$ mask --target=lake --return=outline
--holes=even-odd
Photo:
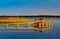
[[[38,32],[0,32],[0,39],[60,39],[60,19],[58,18],[45,18],[43,19],[50,20],[52,25],[52,30],[50,31]]]

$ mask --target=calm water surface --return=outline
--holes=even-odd
[[[0,39],[60,39],[60,19],[56,18],[55,19],[53,18],[49,19],[48,17],[47,20],[51,20],[52,24],[52,31],[39,32],[0,32]]]

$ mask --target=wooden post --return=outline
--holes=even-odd
[[[41,23],[39,23],[39,28],[41,28]]]
[[[29,22],[28,24],[28,29],[29,27]]]
[[[8,24],[6,24],[6,28],[8,28]]]
[[[42,24],[43,26],[42,27],[44,28],[44,21]]]
[[[46,28],[47,30],[49,25],[47,21],[46,23]]]
[[[50,23],[49,21],[49,25],[48,28],[50,29],[51,28]]]
[[[17,27],[19,28],[19,23]]]

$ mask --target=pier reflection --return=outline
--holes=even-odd
[[[16,29],[21,30],[30,30],[28,29],[36,31],[40,30],[40,32],[42,32],[46,30],[50,30],[51,28],[51,21],[48,21],[44,19],[39,19],[35,18],[33,19],[21,18],[10,17],[8,18],[3,18],[1,19],[0,17],[0,29],[3,30],[1,29],[6,30],[4,29],[10,30],[8,29],[13,30],[18,30]]]

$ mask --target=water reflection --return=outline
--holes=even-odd
[[[47,31],[40,33],[42,32],[0,32],[0,39],[60,39],[60,19],[58,18],[42,18],[44,19],[51,22],[52,26],[52,31],[47,32]],[[30,17],[29,19],[31,19]]]

